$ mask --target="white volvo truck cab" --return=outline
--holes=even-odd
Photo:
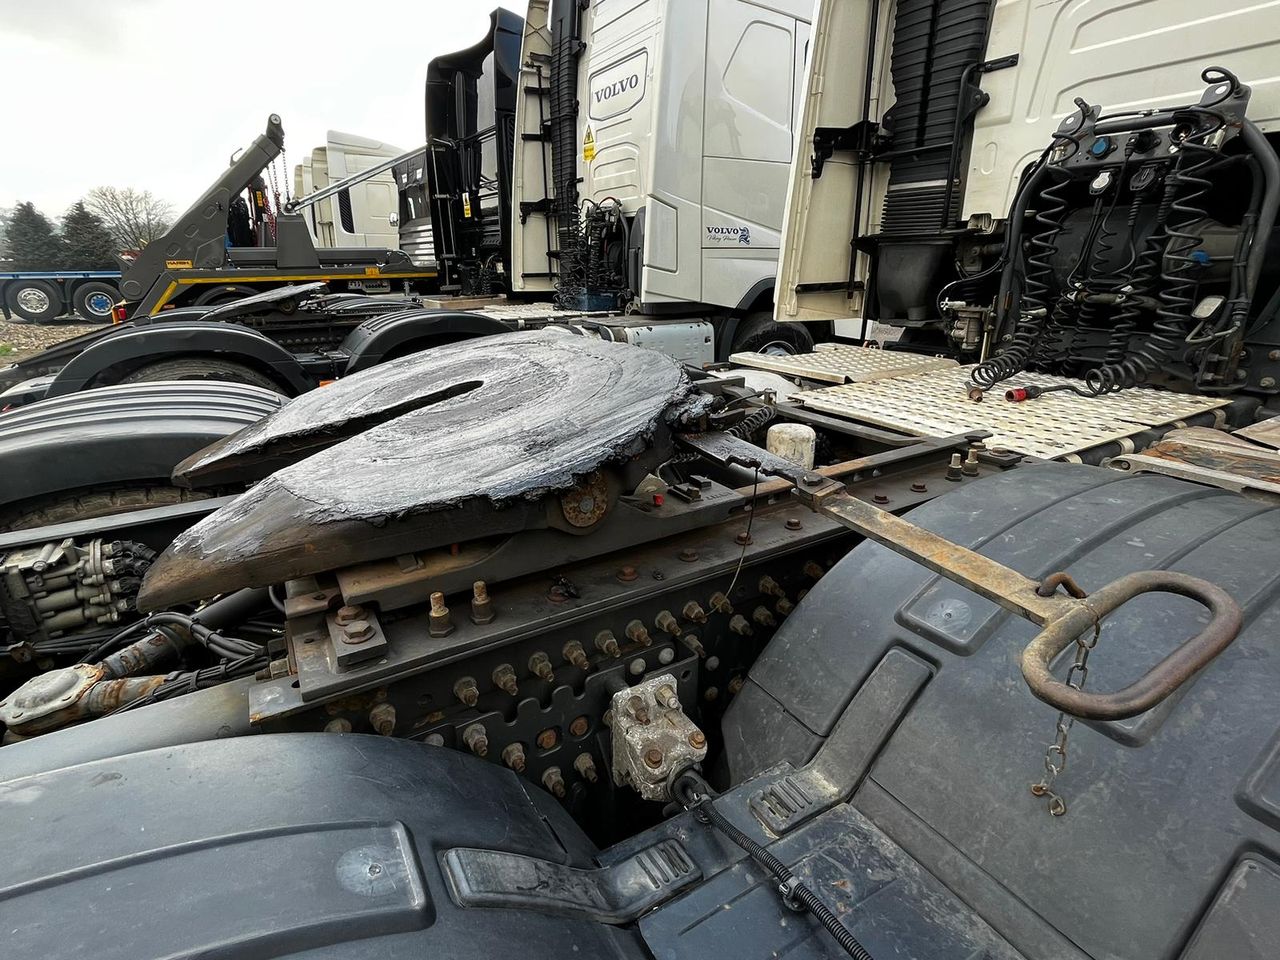
[[[323,199],[308,207],[304,214],[313,239],[319,247],[396,247],[399,242],[397,227],[399,201],[395,176],[390,170],[349,186],[335,196]],[[329,130],[325,145],[315,148],[293,170],[295,196],[302,197],[403,154],[404,148],[357,135]]]
[[[1206,5],[1189,0],[1099,0],[1031,3],[1024,0],[820,0],[816,6],[787,201],[775,316],[778,321],[832,321],[837,336],[872,339],[976,365],[972,382],[986,390],[1034,370],[1066,375],[1091,397],[1147,383],[1212,394],[1246,389],[1271,399],[1280,381],[1277,270],[1267,256],[1280,188],[1274,143],[1280,131],[1280,39],[1274,6],[1239,0]]]
[[[807,328],[773,324],[771,311],[789,170],[809,36],[810,0],[596,0],[582,10],[574,0],[532,0],[526,16],[514,150],[511,289],[514,294],[553,293],[561,309],[627,313],[621,335],[702,363],[726,357],[731,350],[803,351],[814,342]]]

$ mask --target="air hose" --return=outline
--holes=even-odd
[[[799,911],[807,911],[817,919],[848,955],[856,960],[873,960],[871,955],[817,895],[796,877],[784,863],[765,848],[739,829],[719,812],[711,801],[715,793],[702,777],[692,770],[685,770],[672,785],[673,794],[685,809],[691,811],[701,820],[709,824],[742,849],[749,857],[773,876],[784,903],[790,908]]]

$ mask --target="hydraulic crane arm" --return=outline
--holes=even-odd
[[[121,291],[126,301],[143,301],[166,270],[173,268],[218,269],[225,265],[226,257],[226,237],[228,209],[231,199],[248,187],[257,176],[280,155],[284,144],[284,133],[279,115],[271,114],[265,132],[256,138],[190,208],[177,218],[167,233],[149,244],[125,271],[121,283]]]

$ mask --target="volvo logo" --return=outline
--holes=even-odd
[[[715,244],[734,243],[741,245],[751,245],[750,227],[744,226],[708,225],[706,229],[708,242]]]
[[[638,89],[640,82],[639,74],[632,74],[620,80],[615,81],[602,88],[595,91],[594,95],[596,102],[609,100],[628,91]]]
[[[590,106],[589,115],[592,120],[600,121],[624,114],[642,101],[644,97],[648,70],[646,50],[641,49],[591,74],[589,84]]]

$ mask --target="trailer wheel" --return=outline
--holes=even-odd
[[[72,297],[75,313],[84,320],[94,323],[110,322],[112,318],[112,309],[119,296],[118,290],[110,284],[95,281],[83,284],[76,289]]]
[[[814,347],[814,339],[803,323],[777,323],[769,312],[757,312],[749,315],[739,326],[734,336],[731,352],[738,353],[754,352],[775,355],[791,355],[811,352]]]
[[[0,509],[0,531],[11,531],[81,520],[93,519],[136,510],[172,505],[189,501],[207,499],[211,494],[205,491],[193,491],[156,481],[136,483],[113,488],[63,492],[44,498],[34,498]]]
[[[56,286],[46,281],[33,279],[13,281],[7,287],[5,293],[5,302],[10,312],[22,321],[36,323],[46,322],[54,319],[61,314],[64,304]]]
[[[194,356],[187,356],[155,361],[144,365],[132,371],[120,379],[119,383],[153,382],[158,381],[215,380],[246,384],[265,388],[279,393],[284,392],[279,384],[266,375],[251,367],[232,361]]]

